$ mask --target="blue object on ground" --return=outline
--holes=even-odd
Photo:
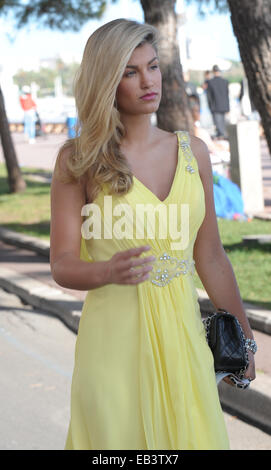
[[[69,117],[67,118],[68,136],[69,138],[73,138],[76,137],[76,133],[75,128],[77,122],[77,118],[75,117]]]
[[[237,215],[244,215],[244,205],[240,189],[236,184],[216,172],[213,172],[213,177],[214,185],[213,183],[214,195],[215,209],[217,217],[229,219],[233,219]]]

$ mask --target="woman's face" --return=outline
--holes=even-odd
[[[136,48],[133,52],[129,60],[124,73],[117,90],[116,97],[118,110],[122,113],[135,115],[140,114],[147,114],[156,112],[159,106],[161,97],[161,85],[162,81],[158,58],[155,49],[148,43],[144,43],[143,45]]]

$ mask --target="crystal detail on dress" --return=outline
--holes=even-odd
[[[185,158],[188,164],[187,164],[185,168],[190,174],[195,173],[195,170],[191,164],[192,161],[194,157],[191,150],[190,145],[190,140],[188,132],[185,131],[181,131],[181,134],[179,144],[183,152]]]
[[[170,255],[164,252],[162,255],[158,257],[153,265],[153,269],[150,273],[150,279],[152,283],[158,286],[164,286],[169,283],[172,279],[181,275],[182,274],[194,274],[194,267],[195,261],[192,259],[179,259]]]
[[[187,165],[186,168],[186,170],[190,172],[190,173],[194,173],[195,171],[191,165]]]

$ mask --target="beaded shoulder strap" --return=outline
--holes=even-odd
[[[194,157],[190,145],[190,137],[188,132],[186,131],[177,131],[177,134],[179,138],[179,145],[181,148],[185,159],[187,163],[188,164],[185,166],[186,172],[187,170],[190,174],[195,173],[195,170],[191,164],[192,161]]]

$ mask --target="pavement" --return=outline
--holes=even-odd
[[[0,226],[0,287],[16,295],[25,303],[52,313],[61,320],[69,328],[76,333],[80,319],[83,303],[87,292],[67,289],[56,284],[51,275],[49,260],[50,243],[39,239],[12,231]],[[255,356],[257,377],[246,391],[237,390],[223,382],[219,386],[220,399],[223,407],[231,412],[261,428],[271,434],[271,311],[252,305],[243,303],[258,345],[258,351]],[[24,143],[21,136],[16,135],[17,143],[20,148],[18,154],[20,166],[46,168],[52,171],[56,154],[56,146],[65,140],[65,136],[55,136],[54,145],[51,140],[44,142],[48,150],[52,150],[54,160],[47,159],[46,165],[46,153],[40,153],[38,144],[30,146]],[[268,154],[266,143],[262,141],[262,163],[265,209],[262,214],[256,214],[259,218],[271,220],[271,160]],[[212,311],[214,308],[205,291],[198,289],[200,307],[203,314]]]

